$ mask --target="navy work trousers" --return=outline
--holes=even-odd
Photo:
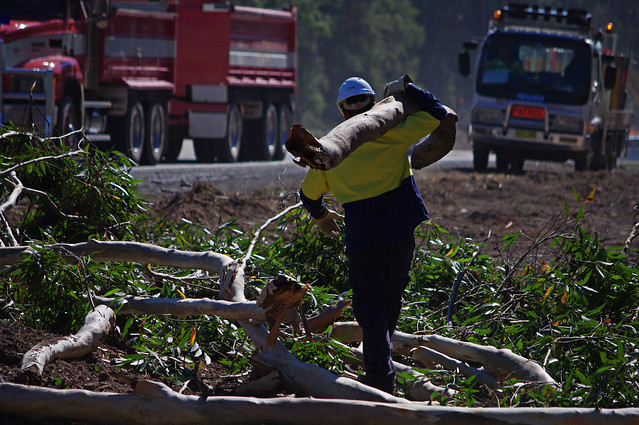
[[[387,247],[366,251],[347,251],[349,271],[349,281],[353,291],[352,309],[356,319],[363,331],[363,345],[365,376],[364,383],[392,394],[395,386],[395,370],[392,360],[392,349],[391,338],[396,326],[402,306],[402,295],[410,279],[410,271],[415,245],[414,236],[413,235]]]

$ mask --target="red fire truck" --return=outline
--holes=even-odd
[[[63,135],[84,127],[87,138],[93,143],[116,147],[138,163],[154,164],[162,160],[173,161],[178,157],[184,137],[193,139],[197,159],[201,162],[280,159],[284,156],[283,142],[292,121],[296,83],[296,12],[294,8],[275,10],[236,6],[217,0],[21,0],[0,6],[0,67],[2,71],[0,109],[2,124],[30,125],[32,130],[48,135]]]

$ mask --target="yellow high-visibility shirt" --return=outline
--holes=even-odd
[[[313,200],[321,198],[324,193],[332,192],[336,199],[343,205],[351,202],[374,197],[395,189],[399,187],[403,180],[412,175],[407,153],[408,147],[433,131],[439,126],[440,121],[427,112],[419,111],[409,116],[376,140],[365,143],[354,151],[336,167],[327,171],[312,169],[308,171],[301,188],[305,196]]]

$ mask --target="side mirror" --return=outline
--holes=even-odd
[[[611,64],[606,67],[604,73],[604,88],[609,90],[614,88],[616,84],[617,74],[617,69],[615,65]]]
[[[470,67],[471,69],[470,60],[470,53],[465,50],[460,53],[459,52],[458,61],[458,70],[461,76],[468,76],[470,73]]]

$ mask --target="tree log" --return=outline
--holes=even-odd
[[[222,275],[232,266],[233,259],[227,255],[211,252],[182,251],[164,248],[154,245],[136,242],[118,241],[105,241],[91,240],[87,242],[72,244],[60,244],[46,245],[45,248],[51,249],[59,253],[63,257],[75,260],[75,257],[90,256],[96,261],[106,262],[110,261],[131,262],[139,262],[143,264],[154,264],[180,268],[187,268],[200,269]],[[33,252],[32,248],[24,246],[0,248],[0,264],[11,265],[19,263],[22,259],[22,254]]]
[[[315,334],[322,333],[331,325],[335,322],[335,321],[342,313],[344,309],[351,305],[351,301],[347,299],[344,299],[339,301],[336,305],[325,308],[322,312],[317,315],[312,317],[307,320],[308,327],[310,332]]]
[[[212,300],[208,298],[197,299],[165,298],[148,298],[132,296],[126,296],[120,299],[100,297],[93,298],[97,303],[109,305],[119,314],[145,314],[160,315],[165,314],[179,316],[213,315],[228,319],[254,319],[263,322],[267,320],[263,309],[257,306],[255,302],[248,301],[242,302],[234,302],[222,300]]]
[[[22,370],[33,374],[39,376],[41,375],[46,364],[58,358],[79,358],[94,351],[101,344],[105,341],[113,326],[115,321],[115,316],[112,309],[103,305],[99,305],[87,315],[83,327],[75,334],[70,336],[51,339],[38,344],[30,350],[23,356],[22,365]]]
[[[163,384],[139,380],[131,394],[97,393],[84,390],[61,390],[4,383],[0,384],[0,411],[4,414],[39,420],[52,418],[103,424],[177,425],[188,424],[193,425],[214,423],[220,425],[241,424],[248,425],[265,423],[319,425],[351,425],[355,423],[363,425],[391,425],[404,424],[419,425],[446,424],[455,425],[485,423],[500,424],[561,425],[639,425],[639,408],[609,409],[574,408],[474,408],[431,406],[421,403],[407,403],[399,404],[346,400],[333,400],[306,398],[286,398],[212,397],[186,396],[173,391]]]
[[[412,335],[400,332],[396,332],[393,336],[393,346],[415,348],[422,345],[443,354],[457,359],[476,362],[482,364],[486,373],[500,379],[512,377],[532,382],[538,382],[548,384],[556,384],[555,380],[536,362],[516,354],[509,349],[500,349],[490,346],[484,346],[468,342],[456,340],[436,335]]]
[[[418,347],[411,352],[411,357],[412,359],[421,363],[427,368],[434,369],[438,364],[448,370],[459,370],[460,373],[466,376],[475,376],[478,380],[478,382],[482,383],[493,389],[497,387],[497,380],[488,374],[461,361],[445,355],[426,347]]]
[[[434,335],[414,335],[396,331],[392,336],[393,350],[399,354],[408,354],[412,349],[422,346],[432,349],[440,353],[456,359],[476,362],[482,364],[486,373],[498,379],[512,377],[527,381],[551,384],[557,383],[537,362],[515,354],[510,349],[498,349],[494,347],[475,344]],[[333,325],[331,337],[346,343],[361,341],[362,337],[361,327],[355,322],[340,322]]]
[[[294,157],[299,158],[298,165],[324,170],[332,169],[338,165],[357,148],[367,142],[377,139],[400,122],[410,114],[419,110],[418,106],[408,98],[405,93],[396,93],[375,104],[369,111],[355,116],[341,123],[335,127],[326,135],[318,140],[300,124],[294,124],[289,131],[289,135],[285,143],[286,148]]]
[[[393,363],[397,373],[402,373],[411,375],[415,381],[407,391],[406,398],[412,401],[435,401],[441,404],[446,404],[448,400],[452,400],[457,393],[456,390],[435,385],[426,379],[424,375],[416,371],[411,367],[393,360]],[[353,357],[343,359],[353,365],[361,366],[363,363],[363,351],[360,344],[360,348],[353,348],[343,345],[349,349]]]
[[[441,122],[439,126],[429,135],[415,144],[411,156],[411,167],[418,170],[430,165],[439,160],[449,153],[453,149],[456,138],[456,124],[458,120],[457,114],[451,109],[446,106],[444,106],[448,113],[446,117]]]

